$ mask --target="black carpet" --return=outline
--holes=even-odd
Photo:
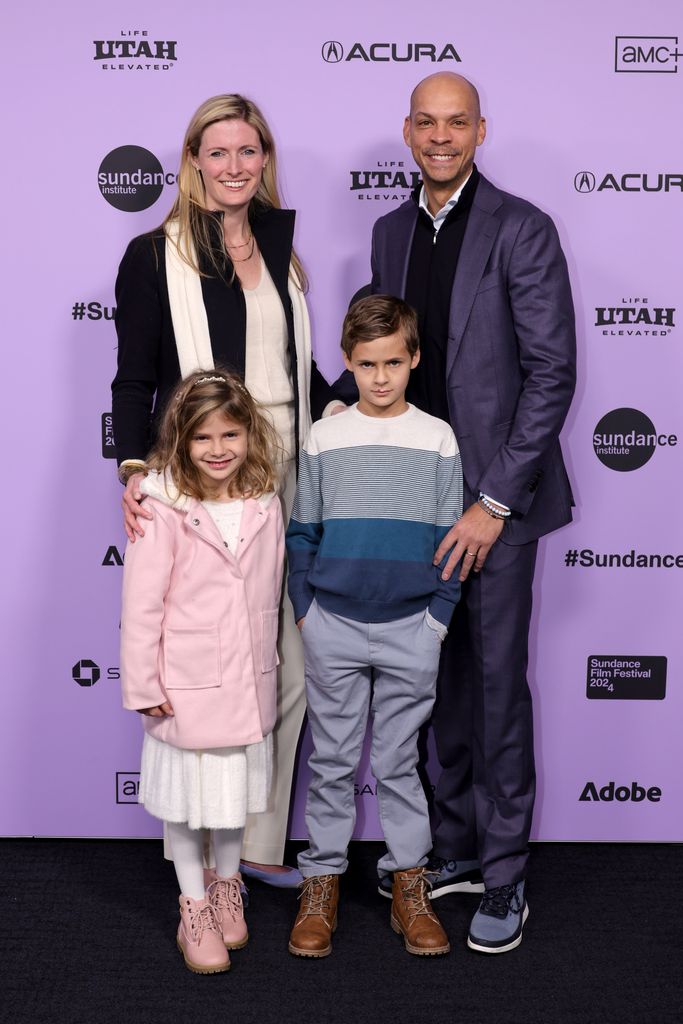
[[[342,881],[342,901],[333,954],[324,960],[302,960],[287,953],[287,937],[296,909],[296,891],[278,891],[253,883],[248,914],[249,946],[232,954],[232,970],[224,975],[196,976],[187,971],[176,948],[177,892],[172,866],[164,862],[159,841],[1,840],[2,884],[0,1020],[20,1024],[171,1024],[175,1022],[259,1024],[338,1024],[555,1024],[683,1024],[683,854],[680,847],[663,845],[536,844],[533,848],[529,888],[530,914],[521,947],[499,957],[475,954],[464,946],[469,922],[478,898],[448,894],[434,903],[453,945],[450,955],[436,959],[410,956],[389,926],[389,901],[376,895],[374,867],[381,844],[353,843],[350,870]],[[290,861],[301,844],[291,844]]]

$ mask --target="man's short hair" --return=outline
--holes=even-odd
[[[341,347],[347,358],[351,358],[354,347],[359,343],[375,340],[400,332],[403,336],[409,355],[414,356],[419,347],[418,325],[415,311],[402,299],[387,295],[372,295],[356,301],[350,308],[345,317],[342,330]]]

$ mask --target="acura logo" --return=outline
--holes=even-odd
[[[574,180],[574,186],[576,190],[581,193],[591,193],[595,188],[595,175],[589,171],[583,171],[577,173]]]
[[[337,41],[331,40],[325,42],[322,47],[322,57],[327,62],[336,63],[342,61],[344,54],[344,49],[341,43]]]

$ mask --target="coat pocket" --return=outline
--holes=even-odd
[[[261,611],[261,672],[269,672],[276,668],[279,663],[279,658],[277,652],[277,645],[279,614],[279,609]]]
[[[166,629],[164,636],[164,646],[165,686],[167,690],[180,689],[201,689],[221,686],[219,635],[217,628],[209,627]]]

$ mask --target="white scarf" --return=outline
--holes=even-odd
[[[208,322],[202,296],[201,279],[198,273],[182,259],[177,247],[178,227],[175,221],[166,226],[165,256],[166,260],[166,275],[171,313],[181,374],[183,380],[197,369],[208,370],[214,367]],[[290,263],[288,291],[292,305],[298,381],[299,443],[304,444],[311,427],[310,401],[311,363],[311,332],[308,308],[294,268]]]

